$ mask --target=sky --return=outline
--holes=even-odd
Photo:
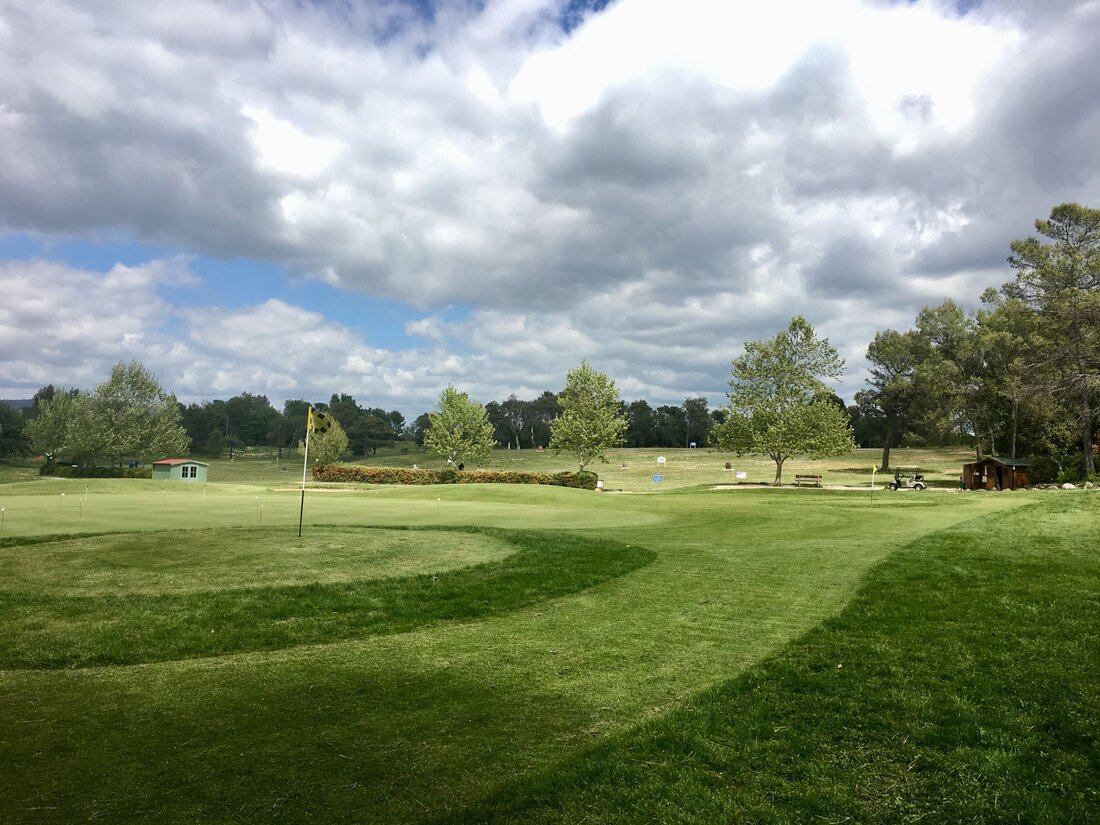
[[[848,363],[837,390],[848,402],[866,379],[865,348],[879,329],[908,329],[920,308],[951,298],[972,309],[984,289],[1011,280],[1008,245],[1063,201],[1100,207],[1100,0],[828,0],[373,0],[0,1],[0,398],[28,398],[44,384],[92,388],[120,361],[140,360],[184,403],[251,393],[324,402],[334,392],[415,418],[451,383],[483,403],[562,389],[567,371],[584,359],[614,379],[624,399],[671,405],[698,395],[723,404],[731,366],[745,341],[771,337],[801,313]]]

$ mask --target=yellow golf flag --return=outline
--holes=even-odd
[[[331,423],[328,415],[316,410],[311,406],[308,413],[307,426],[311,432],[322,434],[329,430]]]
[[[872,471],[873,473],[877,473],[879,470],[879,469],[878,465],[873,465]]]

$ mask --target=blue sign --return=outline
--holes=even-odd
[[[664,475],[657,474],[652,477],[653,482],[662,482],[664,477],[662,476]]]

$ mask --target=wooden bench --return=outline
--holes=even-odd
[[[802,482],[812,482],[814,486],[821,487],[821,481],[822,477],[821,475],[801,474],[795,474],[795,482],[796,486],[802,486]]]

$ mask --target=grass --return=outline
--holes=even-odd
[[[629,449],[609,449],[607,464],[599,463],[592,467],[605,482],[607,488],[636,492],[685,487],[737,483],[736,471],[746,472],[745,483],[772,484],[776,468],[771,460],[757,456],[739,456],[710,449],[661,448]],[[856,449],[839,457],[817,460],[795,458],[784,464],[783,483],[792,484],[797,473],[821,474],[825,485],[870,486],[872,466],[881,463],[881,449]],[[920,465],[930,485],[957,490],[963,463],[974,460],[973,451],[962,448],[913,449],[896,447],[891,454],[893,466]],[[576,469],[575,461],[568,455],[556,455],[546,450],[498,450],[494,451],[487,466],[498,470],[532,470],[547,472]],[[363,459],[360,463],[371,465],[435,468],[445,466],[443,461],[414,448],[407,455],[393,449],[380,451],[378,456]],[[884,485],[889,479],[880,474],[875,481]],[[661,474],[662,482],[653,482],[652,477]],[[667,460],[658,465],[659,456]],[[730,470],[725,469],[726,462],[732,465]]]
[[[652,552],[576,535],[478,530],[477,534],[436,530],[401,543],[407,553],[432,544],[424,555],[393,559],[396,530],[318,530],[303,547],[285,534],[259,530],[104,536],[10,548],[4,555],[4,568],[12,572],[0,594],[0,613],[6,620],[0,634],[0,668],[50,668],[155,662],[247,651],[261,651],[402,632],[436,622],[465,621],[502,614],[591,587],[652,561]],[[255,557],[260,545],[275,557],[258,576],[242,575],[240,554],[227,566],[218,552],[227,545],[229,554],[246,545],[245,557]],[[441,556],[453,545],[461,558],[503,556],[459,569],[459,559],[436,559],[436,566],[415,575],[396,576],[396,569]],[[302,577],[302,555],[324,554],[317,582],[284,583]],[[47,583],[43,567],[52,564],[65,583],[62,592]],[[211,576],[248,581],[248,586],[211,588]],[[360,556],[331,576],[351,544]],[[181,561],[169,556],[171,548],[184,542],[189,546]],[[279,556],[294,555],[298,564],[280,563]],[[340,546],[334,560],[329,548]],[[510,542],[510,554],[500,546]]]
[[[440,822],[805,822],[1095,822],[1100,805],[1100,546],[1094,502],[1079,498],[1047,502],[1045,508],[974,520],[906,548],[874,571],[868,584],[845,611],[763,663],[667,715],[593,749],[580,759],[503,787],[489,799],[442,818]]]
[[[1096,716],[1096,562],[1098,496],[1091,493],[876,495],[827,491],[710,490],[726,474],[703,451],[681,451],[700,465],[663,495],[604,495],[572,490],[514,487],[379,488],[307,496],[305,541],[296,545],[298,495],[266,477],[165,492],[150,482],[93,481],[83,511],[60,510],[59,493],[83,494],[83,481],[19,482],[0,486],[0,504],[14,513],[0,557],[12,575],[0,581],[8,596],[52,601],[54,622],[74,620],[68,599],[149,599],[148,609],[120,615],[157,622],[181,603],[241,592],[306,588],[314,573],[321,591],[367,588],[395,597],[415,579],[398,567],[442,562],[424,543],[372,561],[353,556],[362,538],[487,536],[446,574],[458,582],[524,555],[508,552],[519,531],[566,542],[645,554],[644,563],[600,568],[589,581],[539,595],[527,587],[456,591],[473,615],[437,615],[393,632],[338,634],[264,648],[267,630],[237,620],[245,645],[172,659],[171,647],[189,628],[169,632],[144,664],[50,669],[47,657],[25,657],[22,669],[0,670],[0,809],[10,822],[285,822],[576,821],[590,812],[594,821],[808,821],[899,821],[925,813],[928,821],[980,820],[981,803],[1000,818],[1075,821],[1088,797]],[[108,633],[110,614],[75,626],[73,641],[89,650]],[[13,632],[17,615],[0,611],[0,632],[25,642],[49,621]],[[1033,805],[1008,786],[1021,777],[1050,791]],[[325,624],[327,605],[305,594],[300,619]],[[990,785],[997,798],[973,790],[1020,752],[1022,761]],[[414,618],[435,595],[406,591]],[[1056,716],[1073,735],[1041,736]],[[78,533],[137,530],[114,541]],[[916,785],[908,777],[928,765],[930,780]],[[927,761],[908,768],[911,743]],[[553,577],[545,557],[530,569]],[[480,612],[484,597],[500,608]],[[647,474],[635,487],[653,490]]]

